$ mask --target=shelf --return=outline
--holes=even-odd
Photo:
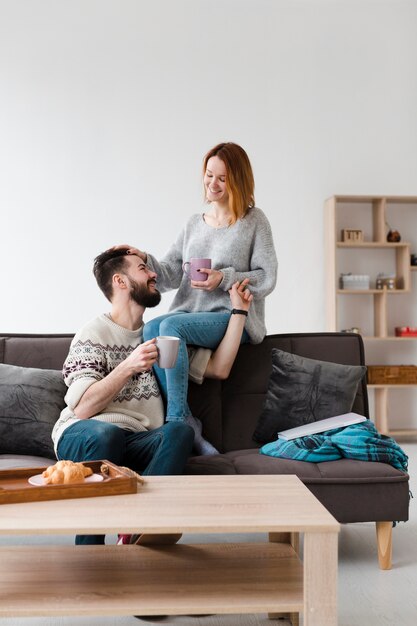
[[[410,246],[410,243],[404,242],[395,242],[397,243],[367,241],[357,242],[342,242],[338,241],[335,245],[339,248],[385,248],[390,249],[397,248],[406,247]]]
[[[364,290],[366,289],[361,290],[343,289],[338,289],[337,292],[338,295],[344,295],[348,294],[353,295],[370,295],[374,294],[378,295],[389,294],[395,295],[396,294],[402,294],[411,292],[409,289],[372,289]]]
[[[405,388],[409,388],[416,387],[417,383],[409,383],[407,384],[367,384],[367,387],[373,389],[388,389]]]
[[[1,549],[1,590],[0,617],[55,616],[162,614],[166,615],[287,612],[303,612],[303,566],[291,547],[284,544],[240,544],[178,545],[160,547],[118,546],[50,547],[15,546]]]
[[[391,430],[389,431],[389,435],[395,438],[399,438],[404,437],[408,438],[409,437],[417,437],[417,429],[394,429],[396,430]]]
[[[410,266],[410,270],[413,271],[417,271],[417,266]]]
[[[389,203],[402,204],[417,204],[417,196],[384,196],[374,195],[376,196],[368,195],[349,195],[338,195],[334,196],[328,200],[334,199],[337,203],[362,204],[367,203],[371,204],[374,202],[380,202],[384,201]]]
[[[363,341],[400,341],[417,340],[417,337],[411,336],[398,337],[396,336],[387,336],[383,337],[379,336],[362,336]]]

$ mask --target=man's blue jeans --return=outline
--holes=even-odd
[[[181,338],[178,357],[175,367],[168,369],[161,369],[155,364],[153,368],[162,392],[167,402],[167,420],[181,420],[191,415],[187,400],[189,363],[187,349],[187,344],[213,349],[217,348],[225,333],[231,316],[229,312],[200,312],[194,313],[176,312],[163,315],[149,321],[144,328],[144,341],[159,336],[173,336]],[[245,343],[250,340],[245,330],[242,335],[241,343]]]
[[[155,430],[139,432],[132,432],[111,424],[92,419],[86,419],[78,422],[67,428],[63,433],[58,442],[58,458],[71,460],[75,462],[82,461],[106,459],[118,465],[126,466],[142,475],[181,475],[191,452],[194,440],[194,433],[191,427],[182,422],[167,423]],[[104,544],[104,535],[83,535],[76,537],[76,544]]]

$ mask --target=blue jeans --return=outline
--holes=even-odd
[[[78,422],[67,428],[59,439],[57,452],[58,459],[67,459],[75,462],[82,461],[106,459],[117,465],[125,466],[143,475],[178,475],[182,474],[194,442],[194,433],[191,427],[181,422],[172,422],[150,431],[132,432],[111,424],[92,419],[86,419]],[[104,544],[104,535],[84,535],[76,537],[76,544]]]
[[[199,346],[212,349],[216,349],[225,334],[230,318],[230,312],[200,312],[194,313],[177,312],[166,314],[151,320],[144,327],[144,341],[159,336],[173,336],[181,338],[178,357],[175,368],[163,369],[154,364],[154,371],[161,390],[167,402],[167,421],[174,420],[181,420],[191,415],[187,400],[189,363],[186,344]],[[245,343],[250,340],[245,330],[242,335],[241,343]]]

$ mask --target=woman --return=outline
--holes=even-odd
[[[151,255],[136,249],[130,250],[139,256],[158,274],[157,283],[160,290],[178,289],[168,314],[155,318],[146,324],[144,332],[145,340],[161,335],[177,336],[182,340],[176,367],[167,371],[155,367],[155,372],[161,387],[167,398],[167,420],[187,420],[197,432],[201,430],[191,414],[187,402],[189,364],[186,344],[215,349],[223,338],[231,315],[245,315],[246,321],[240,342],[261,343],[266,333],[264,316],[265,298],[275,288],[277,273],[277,262],[270,225],[264,213],[255,206],[253,173],[247,153],[238,144],[230,143],[220,143],[206,154],[203,165],[205,198],[210,207],[207,212],[195,214],[190,218],[174,244],[160,262]],[[249,311],[231,309],[229,291],[235,282],[249,284],[253,299]],[[201,281],[190,280],[183,270],[183,263],[190,259],[202,257],[211,258],[211,269],[204,269],[208,279]],[[201,453],[210,454],[217,452],[211,445],[195,441]]]

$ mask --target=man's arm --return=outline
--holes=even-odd
[[[84,393],[79,401],[72,411],[78,419],[87,419],[102,412],[105,408],[118,394],[131,377],[135,374],[149,370],[153,366],[157,359],[158,355],[154,338],[140,345],[123,361],[103,379],[93,383]]]
[[[236,357],[240,344],[242,334],[245,326],[246,316],[242,314],[231,315],[227,330],[221,342],[209,359],[204,375],[205,377],[223,380],[229,376],[231,369]],[[247,278],[240,283],[236,282],[229,291],[231,300],[232,308],[248,311],[253,297],[249,290],[245,288],[249,282]]]

